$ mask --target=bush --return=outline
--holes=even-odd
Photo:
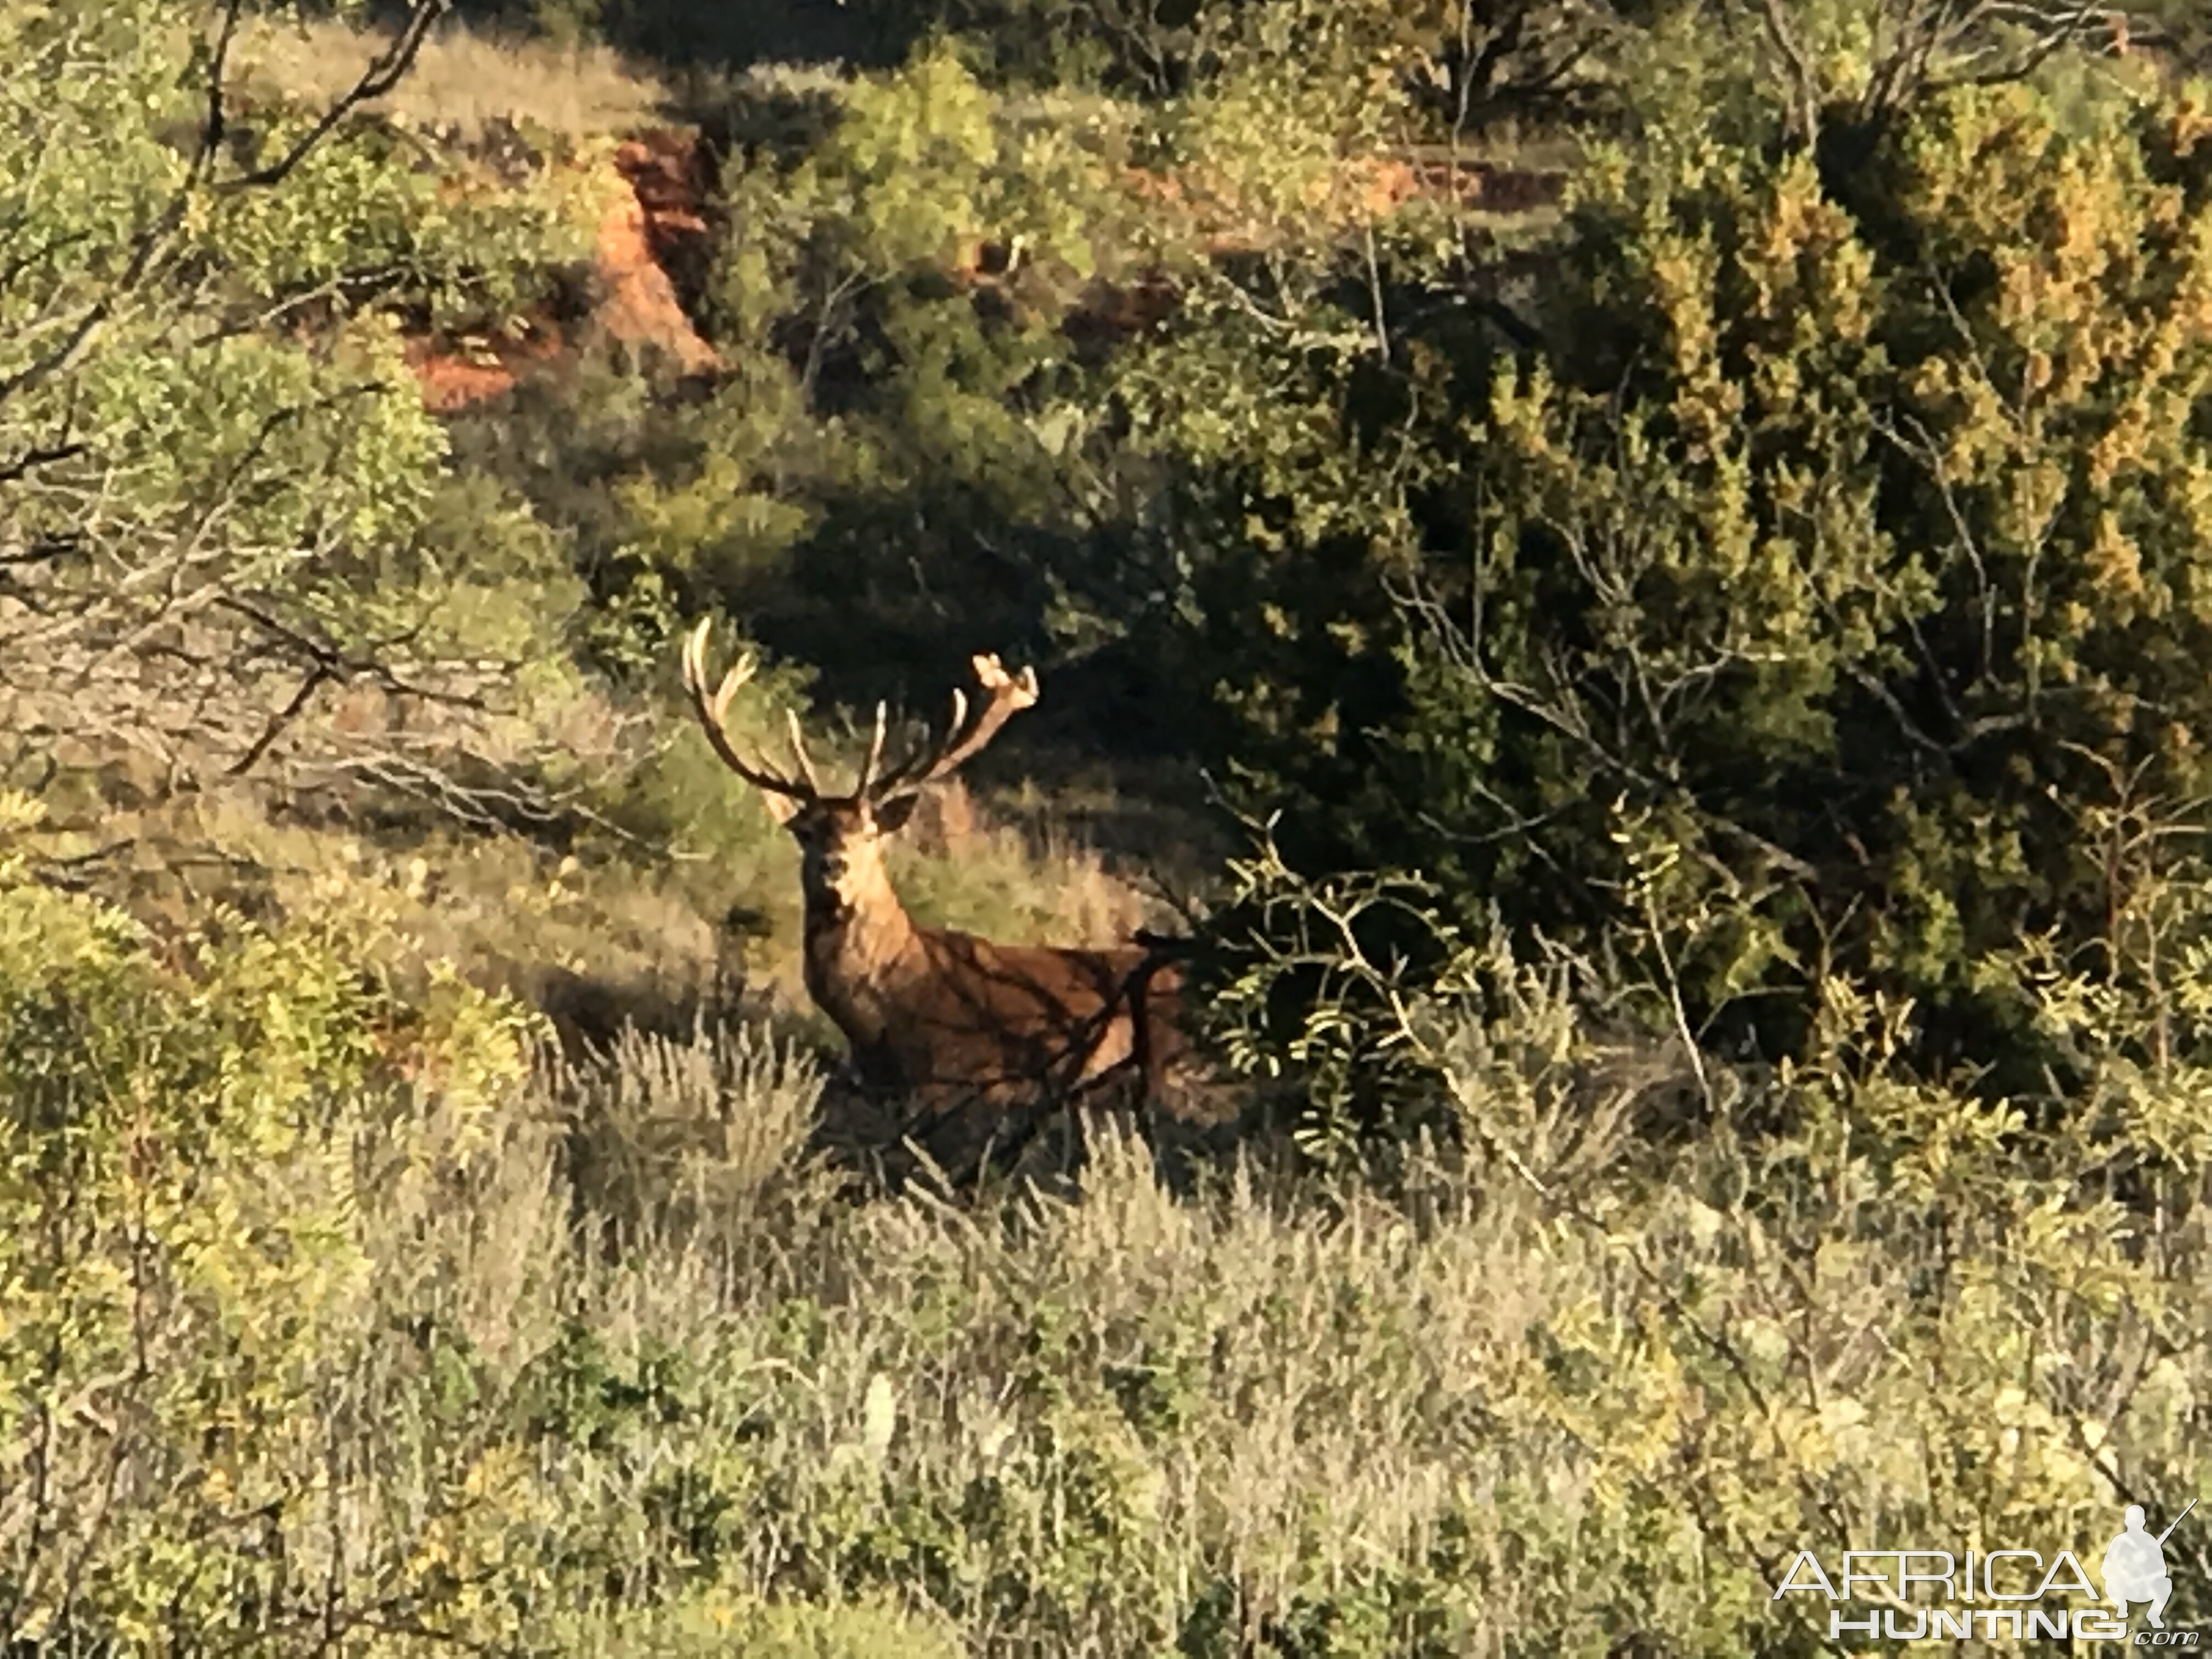
[[[1541,310],[1550,344],[1504,354],[1411,304],[1391,325],[1391,358],[1286,356],[1270,410],[1240,412],[1210,470],[1194,473],[1212,667],[1249,811],[1267,817],[1291,868],[1419,872],[1455,926],[1480,927],[1494,906],[1522,940],[1554,939],[1659,989],[1647,1018],[1773,1058],[1802,1052],[1824,976],[1841,972],[1920,1006],[1915,1041],[1928,1076],[1978,1067],[2001,1093],[2071,1070],[2032,1030],[2020,942],[2038,937],[2118,978],[2154,972],[2121,924],[2134,896],[2208,852],[2185,805],[2205,795],[2208,436],[2212,143],[2203,100],[2089,78],[2063,100],[2028,84],[1954,91],[1815,155],[1785,144],[1741,80],[1709,70],[1675,92],[1724,114],[1716,126],[1662,118],[1589,161]],[[1163,431],[1189,432],[1199,411],[1168,399]]]
[[[445,1206],[482,1200],[501,1136],[495,1109],[524,1070],[526,1025],[518,1012],[448,980],[422,1006],[398,1006],[360,976],[340,927],[272,934],[224,917],[182,938],[157,941],[114,909],[26,882],[19,862],[0,846],[0,1284],[7,1286],[0,1373],[0,1624],[9,1639],[72,1649],[274,1639],[337,1587],[333,1618],[404,1618],[436,1595],[434,1567],[389,1536],[362,1540],[347,1506],[353,1459],[377,1466],[400,1426],[446,1409],[433,1333],[395,1379],[376,1324],[379,1293],[404,1267],[404,1242]]]

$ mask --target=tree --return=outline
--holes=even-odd
[[[934,696],[975,650],[1079,656],[1125,621],[1148,574],[1115,556],[1133,484],[1118,469],[1081,313],[1112,281],[1141,275],[1143,202],[1132,183],[1133,112],[1096,95],[1030,100],[993,91],[951,46],[935,46],[895,72],[844,82],[761,71],[741,86],[728,118],[742,144],[724,174],[705,319],[728,368],[697,397],[613,417],[578,441],[573,401],[551,412],[562,441],[515,472],[551,518],[572,517],[582,563],[605,599],[670,594],[686,608],[723,607],[778,654],[813,664],[849,698]],[[519,459],[505,414],[471,424],[467,441]],[[623,653],[640,674],[665,673],[668,652]]]
[[[441,1],[416,5],[348,93],[325,109],[240,104],[236,88],[242,5],[130,0],[119,5],[12,8],[0,15],[0,52],[12,66],[0,94],[0,222],[9,227],[0,309],[0,771],[25,779],[66,763],[139,750],[166,784],[279,769],[295,781],[371,775],[461,805],[501,793],[489,774],[459,781],[506,745],[489,738],[507,676],[534,652],[531,623],[489,601],[501,574],[424,535],[446,447],[401,361],[400,313],[508,314],[531,269],[569,246],[560,196],[458,188],[404,136],[356,113],[404,74]],[[356,702],[345,721],[325,719],[342,696]]]

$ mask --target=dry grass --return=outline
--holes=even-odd
[[[459,129],[468,138],[481,137],[488,125],[501,120],[539,127],[571,138],[635,131],[659,122],[666,92],[658,81],[602,46],[560,46],[543,42],[507,40],[453,22],[441,27],[425,44],[412,71],[392,93],[368,107],[417,126]],[[249,82],[258,80],[290,96],[325,102],[347,91],[389,37],[362,33],[329,20],[279,23],[264,20],[250,33],[239,55]]]
[[[670,1033],[689,1030],[701,1009],[742,1010],[831,1051],[840,1043],[802,988],[798,852],[741,790],[710,770],[714,810],[685,823],[685,853],[672,863],[553,853],[520,836],[437,830],[411,836],[272,819],[255,793],[216,791],[137,807],[103,805],[58,810],[41,849],[50,856],[97,864],[101,890],[125,897],[139,915],[179,922],[210,899],[270,918],[345,911],[365,956],[411,983],[428,963],[449,962],[472,982],[514,993],[602,1038],[629,1020]],[[956,784],[939,793],[895,853],[895,880],[918,920],[1008,940],[1092,947],[1127,942],[1136,927],[1163,921],[1141,892],[1072,832],[1031,811],[1024,824],[1000,822]],[[101,848],[120,849],[112,859],[87,860]]]
[[[526,992],[544,974],[584,974],[682,997],[710,983],[724,967],[718,933],[676,873],[562,858],[520,837],[434,832],[418,837],[379,836],[341,825],[273,821],[254,794],[238,790],[181,797],[156,804],[58,814],[44,850],[63,859],[83,859],[99,848],[119,849],[94,872],[101,890],[128,896],[132,910],[152,919],[180,920],[206,901],[228,902],[268,919],[343,910],[355,919],[364,958],[404,974],[428,962],[449,962],[477,982]]]
[[[570,1129],[569,1177],[578,1200],[621,1236],[664,1239],[725,1235],[746,1212],[793,1187],[827,1199],[826,1174],[808,1156],[822,1079],[806,1054],[757,1025],[708,1027],[702,1023],[686,1041],[626,1029],[603,1048],[576,1058],[546,1049],[538,1084],[544,1097],[562,1102]]]
[[[926,924],[953,927],[995,937],[1073,947],[1103,947],[1127,943],[1135,927],[1161,921],[1141,893],[1062,820],[1030,812],[1006,823],[957,782],[940,791],[895,855],[894,874],[909,908]]]

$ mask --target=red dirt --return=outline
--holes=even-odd
[[[447,414],[505,395],[530,367],[554,362],[566,349],[557,329],[532,328],[520,337],[500,337],[471,351],[443,348],[422,337],[407,341],[404,358],[422,386],[425,405],[438,414]]]
[[[1484,161],[1455,158],[1438,147],[1400,153],[1346,157],[1331,174],[1316,179],[1306,193],[1306,205],[1339,228],[1382,220],[1416,199],[1445,199],[1492,213],[1519,213],[1558,202],[1565,186],[1564,173],[1503,167]],[[1176,176],[1132,168],[1125,175],[1135,192],[1184,217],[1206,250],[1214,255],[1258,251],[1277,240],[1283,229],[1240,201],[1232,185],[1201,176]]]
[[[1561,172],[1504,167],[1487,162],[1459,158],[1437,146],[1399,154],[1347,157],[1333,174],[1315,182],[1306,203],[1337,230],[1380,222],[1415,200],[1449,199],[1459,206],[1500,215],[1519,214],[1559,202],[1566,179]],[[1285,227],[1250,210],[1222,181],[1130,168],[1124,177],[1135,193],[1181,216],[1200,247],[1215,258],[1264,250],[1285,234]],[[1066,327],[1078,339],[1114,339],[1148,330],[1175,312],[1182,296],[1176,279],[1155,270],[1129,283],[1097,282],[1091,285]]]
[[[519,334],[497,336],[471,349],[453,349],[422,338],[410,342],[406,356],[431,410],[447,414],[505,395],[525,373],[573,356],[580,341],[595,337],[663,353],[686,375],[709,374],[723,368],[722,361],[696,328],[680,298],[671,272],[704,265],[708,170],[694,137],[678,132],[654,131],[623,143],[612,163],[627,187],[616,194],[597,230],[593,260],[599,298],[583,323],[565,328],[544,315],[532,318]]]
[[[674,275],[703,266],[709,227],[704,213],[710,179],[696,137],[665,131],[641,135],[623,144],[614,163],[630,186],[629,197],[617,200],[599,228],[597,264],[608,295],[592,321],[610,337],[633,345],[649,344],[668,354],[686,374],[712,373],[724,366],[712,347],[696,330],[678,292]]]

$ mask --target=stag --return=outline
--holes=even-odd
[[[1008,719],[1039,700],[1034,670],[1011,676],[994,654],[972,659],[984,698],[972,708],[963,690],[952,691],[951,720],[942,734],[886,765],[886,708],[878,705],[872,741],[850,791],[826,792],[810,757],[796,711],[787,711],[794,772],[784,773],[741,752],[726,729],[727,708],[756,666],[750,653],[741,656],[711,691],[706,663],[710,621],[702,621],[685,642],[684,683],[709,742],[724,765],[752,787],[799,846],[804,907],[803,977],[810,996],[845,1036],[862,1086],[876,1098],[904,1103],[910,1132],[947,1169],[980,1167],[981,1158],[1024,1143],[1055,1108],[1077,1104],[1125,1080],[1154,1100],[1185,1048],[1176,1022],[1182,977],[1160,952],[1139,947],[1092,950],[997,943],[961,932],[921,927],[909,915],[890,880],[884,854],[922,796],[988,746]]]

